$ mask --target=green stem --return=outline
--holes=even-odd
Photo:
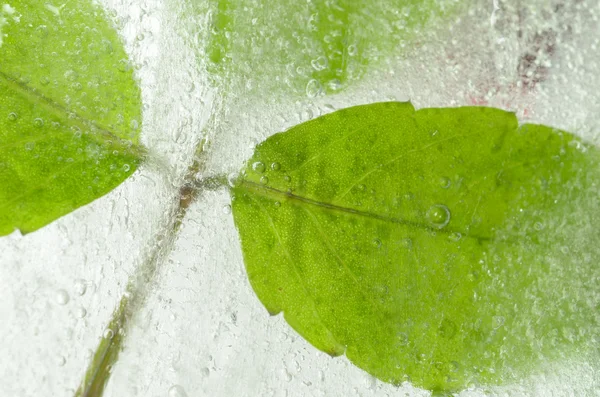
[[[138,268],[133,276],[129,281],[124,295],[121,299],[97,348],[80,385],[76,392],[74,397],[101,397],[114,365],[123,347],[124,338],[131,319],[144,302],[148,284],[153,278],[159,265],[167,254],[172,250],[174,243],[188,209],[202,192],[220,189],[227,186],[227,177],[221,175],[205,178],[200,181],[196,179],[199,171],[204,167],[204,142],[201,142],[198,147],[196,156],[185,177],[178,194],[173,217],[166,234],[168,239],[155,244],[143,265]]]

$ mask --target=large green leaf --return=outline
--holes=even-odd
[[[209,70],[218,76],[234,83],[234,95],[242,90],[249,91],[258,87],[267,93],[276,85],[295,92],[314,96],[322,92],[336,92],[363,74],[368,64],[375,63],[383,56],[396,55],[396,50],[408,41],[420,36],[426,22],[449,14],[461,0],[320,0],[312,1],[274,0],[267,2],[260,0],[211,0],[209,4],[210,12],[210,35],[206,52]],[[202,2],[196,6],[204,9],[206,2]]]
[[[381,103],[344,109],[275,135],[258,146],[232,193],[234,219],[240,234],[249,279],[258,297],[272,315],[283,311],[287,322],[313,345],[334,356],[345,353],[354,364],[384,381],[396,383],[411,379],[415,385],[436,391],[455,391],[473,384],[488,385],[506,383],[540,370],[548,363],[591,355],[597,358],[600,323],[598,290],[600,250],[598,242],[600,171],[600,151],[568,133],[539,125],[519,125],[513,113],[482,107],[414,110],[410,103]]]
[[[67,2],[61,6],[42,0],[27,0],[3,5],[0,11],[0,235],[8,234],[17,229],[24,233],[33,231],[110,191],[134,172],[143,152],[138,143],[141,115],[140,93],[119,38],[103,12],[89,1]]]

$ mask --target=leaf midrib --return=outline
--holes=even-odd
[[[47,110],[55,114],[59,119],[67,119],[71,123],[75,124],[83,131],[93,127],[95,130],[93,134],[86,134],[90,137],[95,140],[98,144],[103,145],[108,141],[124,146],[136,155],[136,157],[141,158],[147,154],[145,148],[138,144],[131,143],[131,145],[124,143],[129,141],[125,140],[97,122],[84,118],[74,111],[69,110],[59,103],[44,95],[40,92],[30,87],[26,84],[18,81],[14,78],[0,70],[0,79],[4,80],[9,89],[17,93],[31,102],[42,105]],[[76,117],[69,117],[72,113]]]
[[[424,230],[449,235],[456,233],[460,233],[463,237],[478,240],[479,242],[490,241],[491,237],[473,235],[462,231],[446,227],[439,229],[429,226],[428,224],[416,222],[400,218],[396,218],[365,211],[358,210],[328,203],[297,195],[287,191],[283,191],[275,188],[247,180],[242,180],[237,188],[241,188],[253,193],[266,197],[274,197],[280,199],[287,199],[314,206],[324,209],[336,212],[341,212],[349,214],[372,219]]]

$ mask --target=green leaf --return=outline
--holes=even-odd
[[[140,93],[119,37],[103,12],[89,1],[68,2],[59,6],[40,0],[27,0],[0,7],[0,235],[6,235],[18,229],[23,233],[31,232],[109,192],[135,171],[144,152],[138,145],[141,115]]]
[[[415,385],[439,392],[457,391],[470,385],[505,384],[536,372],[549,363],[591,355],[597,359],[600,318],[597,287],[600,276],[598,238],[600,171],[600,151],[565,132],[540,125],[518,124],[514,114],[492,108],[474,107],[414,110],[410,103],[381,103],[345,109],[313,120],[271,137],[257,147],[236,186],[232,188],[234,220],[239,230],[249,281],[270,314],[283,313],[288,323],[314,346],[333,356],[345,353],[353,363],[381,380],[397,384],[410,379]]]
[[[367,0],[298,1],[290,0],[275,0],[265,3],[254,0],[213,0],[209,3],[211,28],[206,53],[209,59],[208,69],[217,76],[233,81],[235,94],[242,90],[252,90],[258,87],[267,91],[278,85],[299,93],[315,96],[322,92],[331,93],[342,89],[350,82],[361,77],[369,64],[375,63],[386,54],[397,54],[397,48],[407,41],[421,36],[420,30],[431,20],[448,15],[461,3],[457,0],[403,0],[399,1]],[[203,1],[198,7],[206,7]],[[203,12],[198,9],[195,14]]]

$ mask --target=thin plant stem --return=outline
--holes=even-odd
[[[101,397],[112,371],[113,366],[117,361],[125,339],[126,331],[133,316],[141,307],[145,300],[149,284],[153,279],[160,264],[171,251],[188,210],[192,204],[202,192],[221,189],[227,186],[227,176],[208,177],[198,181],[197,176],[204,167],[205,151],[206,142],[204,140],[198,145],[194,161],[190,166],[176,197],[178,201],[175,205],[174,213],[167,228],[166,238],[158,236],[157,240],[142,266],[138,267],[127,285],[126,291],[114,312],[96,350],[80,385],[75,393],[75,397]]]

